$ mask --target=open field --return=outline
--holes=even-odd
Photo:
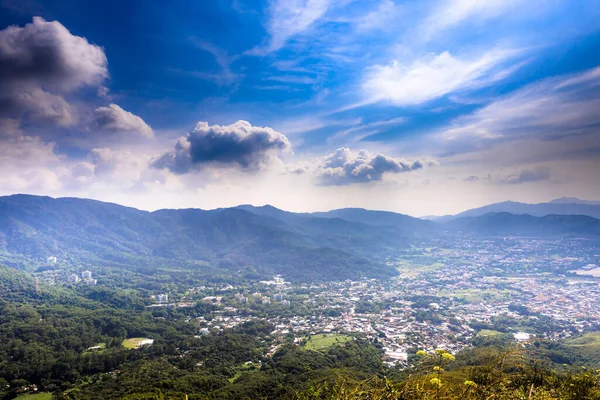
[[[342,344],[352,339],[352,337],[350,336],[339,334],[318,334],[313,336],[303,345],[306,349],[315,351],[325,349],[335,345]]]
[[[508,290],[484,289],[484,290],[473,288],[475,289],[466,289],[454,291],[442,290],[438,291],[437,296],[444,297],[451,297],[462,298],[471,303],[477,303],[485,301],[502,301],[509,300],[518,295],[515,292]]]
[[[14,399],[17,400],[52,400],[52,397],[53,398],[51,393],[39,393],[35,394],[24,394]]]
[[[491,330],[484,329],[480,331],[479,331],[477,335],[477,336],[482,337],[490,337],[495,336],[502,335],[502,332]]]
[[[596,348],[600,349],[600,332],[590,332],[580,337],[566,341],[569,346],[578,347],[587,347]]]
[[[152,344],[153,340],[154,339],[144,338],[131,338],[129,339],[125,339],[122,344],[125,348],[130,349],[135,349],[140,347],[144,345],[148,345]]]

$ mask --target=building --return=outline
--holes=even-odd
[[[97,280],[95,279],[90,278],[86,278],[85,280],[84,278],[84,283],[89,286],[93,286],[97,284]]]
[[[81,275],[82,275],[82,279],[88,279],[92,278],[92,272],[88,270],[84,271],[83,271]]]
[[[51,256],[47,258],[47,263],[50,264],[56,264],[57,262],[57,257],[53,256]]]
[[[76,274],[72,274],[68,276],[68,282],[73,283],[78,283],[80,280],[79,276]]]
[[[278,293],[274,295],[274,300],[278,302],[282,300],[283,298],[282,294]]]
[[[285,300],[285,299],[281,301],[282,306],[286,308],[289,308],[291,304],[289,300]]]
[[[157,294],[157,299],[158,303],[167,303],[168,301],[168,295],[166,294],[159,294],[158,296]]]

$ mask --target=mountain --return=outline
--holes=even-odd
[[[206,277],[225,275],[243,278],[262,278],[281,273],[287,280],[312,281],[391,277],[397,272],[384,262],[415,243],[422,245],[433,238],[444,237],[451,240],[453,235],[491,236],[582,237],[600,237],[600,220],[580,215],[550,215],[542,217],[505,213],[488,213],[483,215],[459,217],[448,221],[428,221],[390,212],[351,208],[315,213],[291,213],[270,206],[256,207],[248,205],[212,210],[188,209],[167,209],[150,212],[99,201],[73,198],[55,198],[25,195],[0,197],[0,262],[21,269],[36,269],[50,256],[56,256],[63,263],[71,265],[99,265],[147,273],[161,267],[174,267],[191,270]],[[500,203],[517,211],[522,203]],[[550,205],[554,207],[574,206],[570,203]],[[577,207],[598,207],[581,204]]]
[[[499,213],[526,214],[541,217],[548,215],[584,215],[596,218],[600,218],[600,204],[594,204],[597,202],[585,201],[573,198],[556,199],[549,203],[542,203],[534,204],[515,202],[509,201],[487,205],[479,208],[471,209],[455,215],[436,218],[435,220],[442,222],[464,217],[469,217],[482,216],[489,213]],[[566,201],[579,201],[572,203]]]
[[[44,197],[24,195],[0,197],[0,254],[5,261],[26,258],[42,261],[52,254],[65,262],[126,266],[140,271],[147,267],[175,264],[193,268],[226,270],[230,272],[251,271],[265,277],[282,273],[286,278],[300,280],[355,279],[363,277],[388,277],[395,274],[394,270],[381,262],[385,250],[407,246],[406,238],[389,230],[335,218],[304,217],[272,208],[251,212],[242,207],[206,211],[197,209],[147,211],[86,199]],[[267,211],[282,218],[278,219],[267,215]]]
[[[482,216],[459,218],[440,224],[446,229],[454,233],[458,232],[477,237],[509,236],[530,237],[600,237],[600,220],[588,216],[578,215],[549,215],[542,217],[536,217],[524,214],[518,215],[507,213],[489,213]]]

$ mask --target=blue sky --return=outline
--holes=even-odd
[[[0,129],[0,166],[5,172],[0,181],[1,194],[20,192],[90,197],[151,209],[167,207],[218,207],[244,203],[269,204],[292,210],[307,211],[352,206],[392,210],[417,215],[449,213],[495,201],[512,200],[539,202],[566,195],[600,199],[600,112],[600,2],[593,0],[437,0],[415,1],[373,0],[234,0],[158,2],[142,1],[1,1],[0,8]]]

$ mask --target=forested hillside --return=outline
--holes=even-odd
[[[444,223],[436,223],[389,212],[349,209],[336,210],[324,213],[290,213],[269,206],[261,207],[244,206],[206,211],[197,209],[146,211],[85,199],[15,195],[0,198],[0,262],[23,269],[37,269],[51,255],[71,264],[103,265],[142,271],[167,266],[203,272],[207,276],[251,274],[256,277],[267,278],[279,273],[290,281],[313,281],[370,278],[386,278],[396,274],[396,270],[385,263],[388,259],[415,245],[421,246],[436,238],[470,236],[478,237],[517,236],[556,238],[573,237],[600,238],[600,220],[584,216],[553,216],[537,217],[504,213],[462,218]]]

